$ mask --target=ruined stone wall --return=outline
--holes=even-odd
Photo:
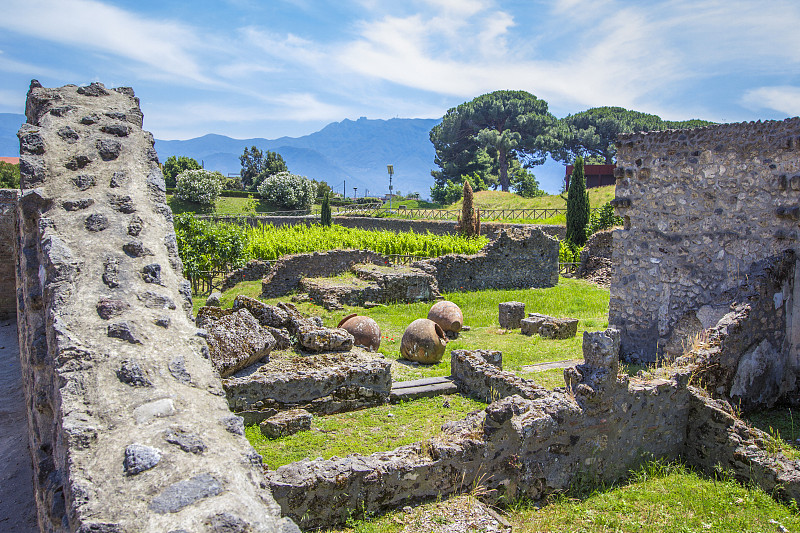
[[[517,395],[503,398],[461,420],[444,424],[442,435],[390,451],[363,456],[298,461],[267,473],[269,484],[284,513],[305,527],[328,526],[345,521],[352,514],[379,512],[465,491],[480,483],[487,498],[513,500],[522,497],[537,500],[555,492],[566,490],[574,483],[590,486],[619,480],[646,461],[683,459],[688,464],[715,474],[719,465],[745,483],[752,482],[787,501],[800,499],[800,463],[762,449],[768,436],[736,419],[727,403],[714,401],[701,390],[688,385],[690,372],[682,369],[665,378],[645,380],[618,375],[619,333],[611,329],[604,332],[585,333],[583,346],[586,363],[565,371],[566,388],[548,391],[522,387],[533,392],[527,399]],[[457,354],[463,375],[470,374],[464,383],[479,392],[499,384],[504,394],[520,388],[518,378],[482,361],[479,351]],[[476,379],[482,368],[487,371],[485,384]]]
[[[0,318],[5,318],[16,315],[16,281],[14,252],[16,237],[15,221],[19,191],[7,189],[0,189]]]
[[[684,451],[690,396],[685,387],[675,380],[630,383],[617,375],[618,334],[611,330],[584,335],[586,364],[567,375],[570,390],[534,391],[533,400],[514,395],[499,400],[459,421],[446,424],[441,435],[419,443],[369,455],[299,461],[267,473],[270,485],[285,514],[298,520],[302,527],[315,527],[343,522],[351,512],[377,512],[464,491],[480,482],[490,498],[530,498],[536,500],[554,492],[566,490],[578,477],[588,484],[619,479],[643,461],[656,456],[674,460]],[[462,352],[460,360],[475,369],[483,365],[492,371],[491,382],[496,385],[504,377],[493,365],[477,363],[478,356]],[[502,387],[502,394],[518,388],[510,374],[508,386]]]
[[[131,88],[106,89],[100,84],[47,89],[33,81],[26,106],[27,123],[20,130],[22,195],[19,202],[18,267],[20,356],[28,413],[39,525],[42,531],[119,532],[148,531],[298,531],[291,522],[279,518],[279,510],[263,483],[260,460],[246,440],[241,419],[230,414],[218,377],[211,368],[206,346],[187,314],[191,309],[190,294],[183,278],[163,182],[151,134],[142,130],[142,113]]]
[[[477,254],[473,255],[452,254],[416,262],[411,265],[435,276],[441,292],[458,291],[472,291],[490,289],[533,288],[552,287],[558,283],[558,240],[534,228],[527,228],[523,230],[510,230],[501,232],[498,237]]]
[[[614,268],[610,301],[609,324],[622,330],[622,356],[633,360],[653,361],[670,345],[674,347],[693,332],[713,326],[725,311],[707,306],[725,292],[746,283],[754,264],[796,246],[800,213],[800,117],[783,121],[718,125],[690,130],[624,134],[619,139],[615,208],[625,220],[625,228],[614,232],[613,253]],[[775,308],[787,305],[785,299],[776,300]],[[792,367],[797,368],[797,355],[793,355]],[[792,313],[783,313],[783,322]]]
[[[308,254],[296,254],[283,257],[276,261],[262,282],[262,296],[267,298],[283,296],[300,288],[300,280],[304,277],[328,277],[347,272],[353,265],[361,263],[388,264],[388,259],[379,253],[367,250],[333,250],[326,252],[315,252]]]

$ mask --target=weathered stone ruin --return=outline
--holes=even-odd
[[[170,213],[151,135],[141,129],[142,115],[131,88],[107,89],[100,84],[47,89],[32,81],[26,111],[28,123],[20,128],[22,194],[19,200],[17,253],[18,321],[23,378],[29,405],[30,445],[33,456],[39,525],[43,531],[224,531],[228,530],[297,531],[296,526],[279,516],[279,509],[264,486],[260,460],[245,438],[241,419],[231,414],[201,338],[187,314],[192,306],[183,276]]]
[[[740,400],[747,406],[769,406],[781,397],[797,401],[797,375],[800,368],[800,320],[794,291],[799,270],[793,252],[798,241],[800,174],[800,117],[781,121],[718,125],[691,130],[626,134],[619,137],[616,197],[613,203],[625,222],[624,230],[614,231],[613,252],[614,269],[608,324],[620,329],[622,357],[636,361],[654,361],[661,357],[673,358],[686,352],[695,337],[708,330],[725,328],[729,339],[705,366],[722,369],[712,380],[722,397]],[[733,342],[729,316],[732,308],[740,310]],[[738,383],[748,382],[747,390],[758,391],[766,386],[768,394],[743,395]]]
[[[464,291],[473,291],[490,289],[537,288],[556,286],[558,279],[558,240],[537,229],[526,230],[502,230],[498,236],[476,255],[452,254],[416,262],[411,265],[435,276],[441,292]]]
[[[445,424],[443,433],[426,441],[367,456],[353,455],[343,458],[304,460],[267,472],[270,488],[284,512],[306,529],[344,522],[352,512],[380,512],[464,491],[480,481],[489,499],[526,497],[535,500],[552,493],[567,490],[576,478],[592,484],[618,480],[643,462],[655,458],[680,459],[711,474],[721,467],[741,480],[753,481],[779,498],[794,499],[800,498],[800,465],[777,454],[768,454],[758,446],[769,436],[748,427],[734,416],[728,405],[709,399],[705,392],[688,384],[689,372],[678,372],[668,379],[641,380],[618,374],[619,332],[611,330],[584,334],[584,364],[565,370],[566,388],[548,391],[486,362],[493,354],[458,351],[452,352],[454,375],[463,393],[494,400],[485,410],[473,412],[466,419]]]
[[[416,444],[366,456],[299,461],[268,472],[243,435],[243,417],[273,437],[308,426],[309,416],[382,404],[391,394],[390,362],[352,347],[353,337],[300,314],[289,304],[271,306],[240,296],[232,309],[204,308],[194,324],[188,315],[191,306],[151,135],[141,129],[142,116],[132,90],[89,86],[46,89],[33,81],[26,111],[29,122],[20,129],[22,190],[12,223],[7,215],[16,195],[0,196],[0,238],[14,227],[18,324],[39,523],[42,531],[213,531],[293,532],[302,527],[332,526],[362,512],[379,512],[467,490],[480,480],[492,498],[540,497],[569,488],[574,481],[601,482],[620,479],[644,460],[677,458],[710,474],[721,469],[782,499],[800,501],[800,464],[763,450],[768,436],[741,423],[726,402],[712,399],[689,379],[701,372],[714,394],[740,400],[744,406],[765,404],[794,393],[796,370],[794,295],[796,218],[791,194],[800,189],[796,152],[800,120],[623,137],[617,204],[627,228],[614,234],[615,273],[611,293],[611,329],[584,335],[584,364],[565,370],[565,387],[549,391],[502,368],[502,353],[489,350],[451,352],[452,386],[492,404],[446,426],[441,435]],[[454,256],[418,262],[446,291],[487,288],[507,250],[516,250],[502,281],[510,287],[551,286],[557,282],[558,242],[537,231],[516,237],[504,233],[477,257]],[[619,373],[619,354],[644,358],[674,351],[678,338],[706,330],[682,362],[657,379],[629,378]],[[293,345],[305,354],[283,359],[274,353]],[[305,275],[286,275],[276,286],[293,286]]]

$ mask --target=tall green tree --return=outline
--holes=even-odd
[[[242,184],[246,189],[255,191],[261,183],[268,177],[283,172],[288,172],[288,168],[283,158],[279,153],[267,150],[265,154],[254,145],[250,148],[245,148],[242,156],[240,156],[240,161],[242,169],[240,175]]]
[[[711,122],[696,119],[684,121],[665,121],[658,116],[630,110],[620,107],[597,107],[565,117],[559,121],[559,127],[555,128],[553,137],[557,139],[551,152],[554,159],[567,163],[580,156],[607,164],[613,164],[616,153],[617,134],[648,131],[689,128],[712,124]]]
[[[590,216],[590,206],[588,193],[586,189],[583,158],[579,156],[575,161],[573,171],[571,175],[567,196],[566,231],[566,241],[577,246],[583,246],[587,240],[586,231],[586,226],[588,225]]]
[[[431,172],[437,185],[445,185],[447,181],[459,182],[462,175],[470,175],[477,172],[486,183],[490,183],[485,174],[495,174],[502,190],[508,191],[510,183],[508,175],[509,161],[514,158],[529,166],[543,163],[547,153],[552,147],[551,129],[556,123],[555,117],[549,113],[546,102],[525,91],[497,91],[483,95],[449,110],[441,122],[430,131],[430,138],[436,151],[435,162],[442,170]]]
[[[177,176],[182,172],[188,170],[200,170],[201,166],[195,159],[184,156],[169,156],[162,166],[162,172],[167,187],[176,187]]]

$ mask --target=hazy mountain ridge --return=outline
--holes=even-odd
[[[438,123],[440,119],[406,119],[372,120],[362,118],[355,121],[347,119],[327,125],[319,131],[302,137],[235,139],[214,133],[187,140],[156,140],[155,147],[162,163],[170,156],[188,156],[203,162],[206,168],[228,174],[238,174],[241,168],[239,158],[245,147],[256,146],[262,150],[276,151],[283,156],[292,172],[327,182],[340,193],[345,185],[349,196],[356,186],[360,197],[367,190],[376,195],[388,192],[387,164],[394,165],[395,176],[393,182],[395,189],[404,192],[419,192],[426,198],[433,183],[430,172],[434,167],[434,150],[429,138],[429,130]],[[0,156],[18,156],[19,145],[16,133],[26,117],[22,114],[0,113]]]
[[[394,165],[395,177],[393,182],[397,191],[408,192],[416,191],[427,197],[433,182],[429,172],[433,169],[434,150],[428,135],[431,128],[438,123],[439,119],[406,119],[372,120],[362,118],[356,121],[347,119],[328,125],[319,131],[302,137],[283,137],[273,140],[261,138],[239,139],[213,134],[183,141],[156,140],[156,149],[162,161],[172,155],[185,155],[204,162],[206,168],[218,170],[226,174],[240,172],[239,158],[245,147],[256,146],[262,150],[276,151],[282,155],[291,171],[319,180],[324,180],[341,193],[346,183],[348,196],[352,194],[352,188],[357,186],[360,196],[369,188],[371,194],[382,194],[388,191],[387,163]]]

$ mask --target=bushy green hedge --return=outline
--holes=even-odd
[[[279,173],[269,176],[258,186],[259,195],[272,204],[290,210],[305,210],[310,208],[316,195],[316,186],[306,177],[286,172]]]
[[[220,172],[212,172],[201,169],[195,170],[186,170],[177,175],[177,185],[175,191],[175,196],[182,200],[212,206],[214,205],[222,190],[225,179]]]

